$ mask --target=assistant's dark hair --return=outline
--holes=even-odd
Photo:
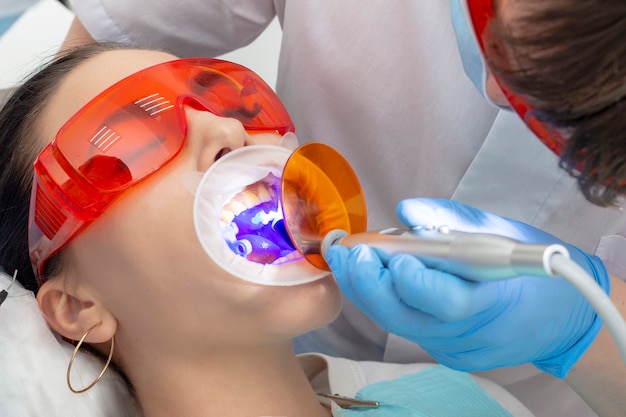
[[[626,0],[525,0],[512,3],[511,19],[494,18],[485,39],[489,65],[498,79],[512,92],[525,96],[534,109],[533,116],[564,133],[567,143],[559,164],[577,178],[581,190],[590,202],[603,206],[614,204],[618,196],[626,193]],[[579,173],[576,168],[581,166]]]
[[[110,43],[99,43],[72,49],[60,55],[24,82],[9,98],[0,111],[0,264],[7,273],[12,274],[17,269],[19,282],[27,289],[36,292],[38,287],[30,261],[28,247],[28,217],[33,174],[33,164],[38,154],[43,148],[45,141],[50,141],[54,138],[40,138],[36,129],[37,121],[52,94],[66,75],[84,61],[103,52],[118,49],[130,49],[126,46]],[[50,259],[51,265],[54,269],[54,260]]]

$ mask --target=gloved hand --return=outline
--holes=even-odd
[[[554,376],[563,378],[595,339],[601,327],[601,320],[582,295],[564,279],[526,276],[502,281],[471,282],[450,274],[426,267],[413,255],[394,255],[385,264],[377,251],[361,244],[351,250],[334,244],[328,252],[327,260],[343,293],[359,308],[386,330],[417,343],[441,364],[461,371],[478,371],[529,363]],[[555,237],[531,226],[448,200],[438,199],[409,199],[401,202],[396,209],[400,220],[409,227],[420,225],[449,226],[451,230],[496,234],[528,243],[559,243],[567,248],[572,259],[584,268],[608,294],[609,290],[609,276],[601,260],[559,240]]]

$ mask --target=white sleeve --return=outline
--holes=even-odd
[[[87,30],[96,40],[121,42],[140,47],[164,49],[178,56],[216,56],[246,45],[255,39],[273,19],[276,13],[273,0],[186,0],[182,2],[167,0],[70,0],[71,7]]]
[[[599,244],[595,254],[603,260],[610,273],[626,281],[626,237],[620,234],[612,234],[601,237]]]

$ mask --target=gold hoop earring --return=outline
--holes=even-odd
[[[107,370],[111,361],[113,355],[115,343],[114,337],[111,338],[111,345],[109,355],[104,367],[98,376],[93,382],[83,389],[77,390],[72,387],[71,380],[71,371],[74,361],[79,350],[85,339],[93,329],[102,324],[102,322],[98,322],[86,331],[79,341],[74,350],[69,363],[66,376],[67,384],[70,390],[76,394],[85,392],[90,389],[98,383],[103,376]]]

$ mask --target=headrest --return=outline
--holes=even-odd
[[[80,417],[140,417],[141,413],[136,403],[130,394],[123,379],[110,368],[103,377],[91,390],[81,394],[72,393],[66,383],[66,371],[74,348],[52,332],[45,321],[32,292],[25,289],[9,275],[0,271],[0,290],[8,290],[8,296],[0,306],[0,402],[3,415],[14,417],[39,416]],[[77,387],[87,386],[97,377],[103,367],[103,361],[93,355],[81,350],[72,368],[72,384]]]

